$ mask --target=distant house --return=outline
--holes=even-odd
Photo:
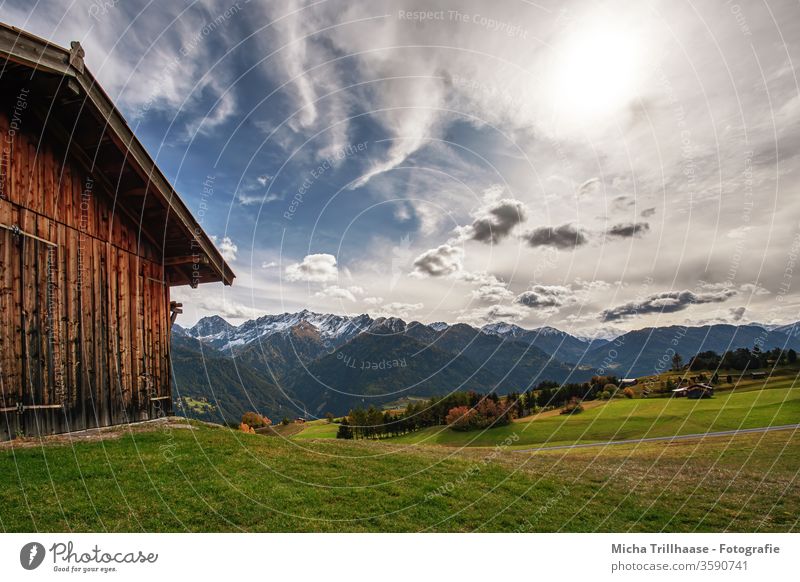
[[[624,378],[619,381],[619,387],[622,388],[637,385],[638,381],[636,378]]]
[[[692,399],[711,398],[714,394],[714,389],[711,385],[702,383],[698,383],[689,386],[687,392],[687,398]]]
[[[764,379],[767,377],[767,373],[762,371],[763,372],[752,372],[751,375],[751,379]]]
[[[714,394],[714,388],[710,385],[702,383],[696,383],[677,388],[672,391],[675,397],[685,397],[692,399],[711,398]]]

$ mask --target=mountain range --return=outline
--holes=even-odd
[[[510,323],[492,323],[479,328],[464,324],[406,322],[398,318],[322,314],[305,310],[295,313],[267,315],[234,326],[219,316],[205,317],[189,328],[173,325],[172,354],[175,397],[207,400],[212,406],[197,415],[218,421],[235,422],[245,410],[256,410],[269,416],[323,415],[326,411],[339,415],[356,406],[382,405],[407,396],[428,396],[469,389],[502,393],[527,389],[544,380],[581,382],[596,374],[611,374],[621,377],[648,375],[669,369],[673,352],[681,353],[685,360],[699,352],[709,350],[720,352],[741,347],[800,349],[800,324],[775,327],[720,324],[692,327],[673,326],[639,329],[611,338],[581,338],[549,326],[530,330]]]

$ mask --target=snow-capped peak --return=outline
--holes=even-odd
[[[484,325],[481,329],[483,332],[491,335],[504,336],[508,335],[512,337],[516,337],[522,333],[526,333],[528,331],[514,324],[510,324],[505,322],[498,322]]]
[[[188,335],[200,339],[218,337],[223,334],[228,334],[237,328],[218,315],[201,318],[194,326],[187,330],[185,330]]]

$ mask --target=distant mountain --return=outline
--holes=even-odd
[[[800,337],[800,322],[796,322],[791,324],[775,327],[772,331],[783,334],[791,336],[792,338],[796,338]]]
[[[303,369],[293,369],[290,381],[293,392],[313,411],[341,413],[358,404],[381,404],[405,396],[428,396],[469,389],[502,393],[525,390],[543,380],[563,381],[570,378],[575,381],[588,379],[590,373],[561,362],[528,343],[484,333],[479,329],[463,324],[434,328],[418,322],[407,323],[397,318],[379,318],[365,331]]]
[[[575,337],[567,333],[549,326],[528,330],[512,324],[502,322],[485,325],[481,329],[484,333],[509,338],[526,343],[537,348],[561,361],[574,362],[579,362],[589,349],[604,344],[608,340],[600,339],[589,340]]]
[[[495,376],[478,365],[471,359],[427,345],[402,333],[360,334],[333,353],[327,354],[310,365],[307,370],[294,370],[293,375],[292,390],[311,412],[321,416],[326,410],[341,415],[356,406],[380,405],[404,396],[424,396],[445,394],[451,391],[471,389],[485,391],[493,389]]]
[[[295,405],[291,394],[287,394],[285,388],[279,388],[257,369],[192,337],[173,334],[171,343],[172,381],[173,387],[172,392],[175,412],[195,418],[222,423],[238,423],[245,411],[255,410],[279,421],[283,416],[296,417],[303,406]]]
[[[369,327],[373,321],[367,314],[353,317],[328,314],[319,314],[306,310],[295,313],[287,313],[276,315],[267,315],[248,321],[237,327],[232,326],[218,316],[207,317],[200,320],[188,333],[207,342],[211,341],[219,349],[230,349],[249,344],[283,332],[301,323],[309,325],[318,330],[322,338],[339,344],[351,338]]]
[[[218,316],[204,317],[194,326],[185,330],[176,324],[177,335],[185,334],[198,339],[220,350],[237,350],[258,341],[263,341],[275,335],[285,334],[290,329],[300,324],[316,329],[322,342],[331,347],[340,346],[361,333],[383,333],[386,327],[395,326],[394,331],[405,328],[406,323],[400,318],[372,318],[368,315],[346,316],[317,313],[304,310],[299,312],[264,316],[244,323],[237,327],[230,324]],[[575,361],[592,345],[596,346],[604,341],[599,339],[591,340],[578,338],[560,330],[550,327],[528,330],[512,324],[496,323],[487,325],[480,329],[468,326],[471,330],[527,343],[562,361]],[[442,332],[454,326],[439,321],[428,325],[413,321],[414,326],[424,326],[435,332]]]
[[[253,366],[273,380],[278,379],[288,378],[294,370],[303,368],[333,349],[333,344],[328,342],[322,335],[319,330],[307,322],[302,321],[286,329],[261,337],[257,340],[235,348],[236,357],[241,361]]]
[[[188,333],[186,329],[179,325],[179,324],[176,323],[172,325],[172,332],[173,336],[183,337],[187,337]]]
[[[742,325],[717,324],[695,327],[672,326],[655,328],[646,328],[625,333],[614,340],[611,345],[594,346],[587,354],[583,362],[617,376],[635,376],[648,375],[669,369],[672,355],[676,352],[683,356],[684,362],[701,351],[714,351],[718,353],[739,348],[753,348],[756,343],[764,350],[776,348],[800,349],[800,337],[776,330],[771,331],[757,325]]]
[[[544,380],[582,382],[598,372],[622,377],[648,375],[670,367],[674,349],[686,360],[704,350],[722,351],[759,344],[763,349],[782,347],[800,349],[800,333],[797,325],[778,326],[771,330],[757,325],[713,325],[698,327],[674,326],[642,329],[620,334],[609,344],[610,329],[593,338],[580,338],[549,326],[530,330],[503,321],[478,328],[465,324],[407,322],[398,318],[321,314],[305,310],[297,313],[266,315],[234,327],[219,316],[204,318],[191,328],[174,327],[173,353],[176,381],[183,384],[183,391],[217,400],[225,418],[252,409],[271,415],[296,414],[305,407],[310,412],[340,414],[359,404],[382,404],[404,396],[427,396],[465,389],[503,392],[524,390]]]

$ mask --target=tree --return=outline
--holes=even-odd
[[[368,428],[368,436],[372,438],[376,438],[380,437],[383,427],[383,416],[382,412],[373,406],[370,406],[367,412],[367,420],[366,424]]]
[[[488,396],[475,406],[471,408],[463,405],[451,408],[446,416],[445,420],[451,429],[461,431],[505,425],[509,424],[515,412],[514,402],[502,401],[496,401]]]
[[[449,427],[454,430],[463,431],[470,430],[473,424],[473,420],[476,415],[475,409],[464,406],[451,408],[446,417],[446,422]]]
[[[729,384],[733,384],[733,380],[732,375],[728,374],[726,377],[726,382]]]
[[[672,360],[672,366],[674,371],[679,371],[682,369],[683,365],[683,360],[680,354],[676,352],[673,357]]]
[[[577,414],[583,412],[584,408],[580,402],[577,398],[573,397],[564,407],[560,413],[560,414],[564,415]]]
[[[332,423],[334,419],[334,414],[329,411],[325,413],[324,417],[328,423]]]
[[[338,439],[353,439],[353,433],[348,420],[345,416],[342,420],[339,426],[336,437]]]
[[[241,424],[247,425],[252,428],[259,428],[271,425],[273,423],[270,419],[255,412],[247,412],[242,415]]]
[[[368,434],[367,427],[367,413],[363,408],[359,407],[351,410],[348,416],[353,433],[353,438],[357,439],[359,438],[363,438]]]
[[[793,349],[789,349],[787,353],[787,360],[789,364],[793,364],[797,362],[797,352]]]

